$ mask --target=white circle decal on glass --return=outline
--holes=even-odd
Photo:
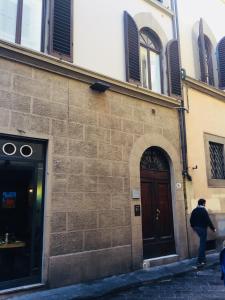
[[[2,152],[3,150],[4,154],[9,155],[14,155],[16,152],[16,146],[12,143],[5,143],[2,148]]]
[[[31,146],[27,145],[23,145],[20,149],[20,152],[23,157],[29,157],[33,154],[33,150]]]

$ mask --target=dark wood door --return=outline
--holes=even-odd
[[[141,190],[142,212],[142,222],[143,244],[143,253],[144,259],[156,257],[163,256],[175,253],[175,248],[173,224],[172,205],[171,197],[170,176],[169,171],[161,171],[141,170]]]

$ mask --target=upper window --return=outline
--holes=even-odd
[[[143,28],[140,32],[140,49],[141,71],[141,82],[143,87],[148,88],[156,92],[161,93],[162,91],[161,65],[161,43],[157,35],[148,28]]]
[[[202,81],[211,85],[214,85],[214,75],[213,68],[212,49],[212,44],[208,37],[204,34],[203,21],[201,17],[199,24],[199,36],[198,41],[199,53],[200,67],[201,75],[201,79]]]
[[[0,0],[0,38],[8,41],[17,43],[29,48],[39,51],[43,51],[48,48],[48,53],[70,61],[72,57],[72,0],[4,0]],[[49,22],[46,22],[46,17],[48,18]],[[49,11],[49,15],[45,14]]]
[[[207,174],[208,184],[211,187],[224,187],[225,185],[225,151],[224,153],[225,147],[225,138],[208,134],[204,134],[205,147],[206,161]]]
[[[211,85],[214,85],[213,63],[212,58],[212,45],[209,39],[206,35],[203,35],[203,40],[202,42],[200,35],[198,40],[199,48],[200,66],[201,72],[201,80]]]
[[[219,79],[219,86],[221,89],[225,89],[225,37],[223,37],[219,42],[217,48],[218,61]]]
[[[211,178],[214,179],[225,179],[224,157],[224,145],[219,143],[209,142],[210,157],[211,173]]]
[[[43,11],[43,0],[0,0],[0,38],[13,42],[15,42],[27,47],[31,48],[35,50],[41,50],[42,23]]]

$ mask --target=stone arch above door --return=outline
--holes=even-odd
[[[156,133],[154,134],[146,134],[137,139],[134,145],[129,157],[130,179],[131,196],[134,189],[135,190],[140,190],[140,164],[141,158],[146,149],[154,146],[159,147],[164,150],[167,155],[170,167],[172,200],[173,204],[174,226],[174,232],[176,247],[176,251],[180,257],[186,257],[187,250],[185,215],[184,201],[183,194],[183,189],[176,190],[175,185],[176,182],[182,182],[182,170],[181,159],[179,151],[179,145],[175,148],[165,136]],[[140,268],[143,262],[142,233],[142,221],[141,217],[134,216],[134,205],[141,205],[141,199],[135,199],[131,200],[131,213],[132,235],[132,242],[133,264],[133,268]]]

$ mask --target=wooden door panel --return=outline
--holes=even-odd
[[[155,239],[155,221],[153,217],[152,217],[154,213],[154,184],[151,182],[145,182],[141,185],[142,205],[142,228],[143,238],[144,240],[149,239]]]
[[[164,171],[162,172],[153,171],[149,172],[145,171],[146,172],[141,172],[141,190],[142,212],[142,221],[143,243],[143,254],[144,258],[148,258],[162,256],[171,254],[175,252],[175,248],[173,228],[172,203],[171,198],[170,180],[169,173]]]
[[[172,211],[171,200],[170,185],[167,181],[167,183],[158,183],[157,186],[157,194],[158,198],[157,200],[160,212],[159,217],[159,228],[158,237],[162,239],[167,237],[168,238],[172,238],[173,236],[173,224]]]

